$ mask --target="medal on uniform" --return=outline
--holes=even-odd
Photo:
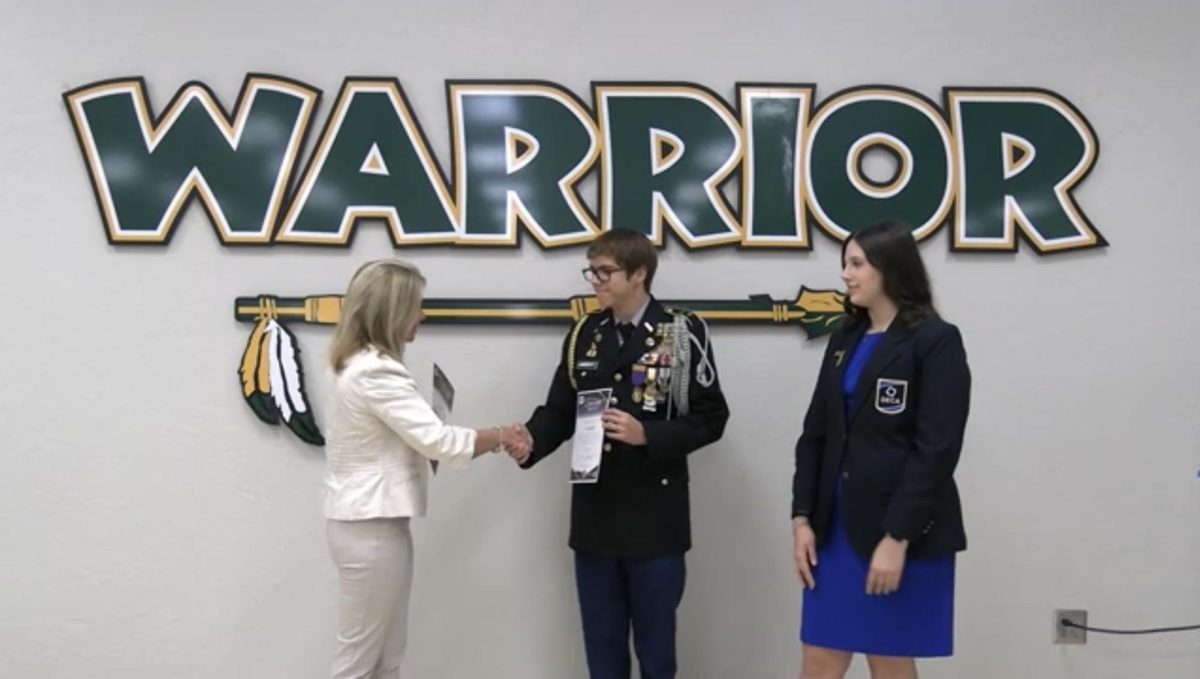
[[[631,379],[631,383],[636,387],[642,386],[646,380],[646,366],[639,364],[635,364],[632,366]]]
[[[669,347],[673,345],[674,328],[673,324],[663,323],[658,325],[658,334],[661,340],[661,344],[665,347]]]
[[[655,383],[652,376],[650,381],[647,383],[642,393],[642,406],[644,411],[651,412],[655,412],[657,407],[657,392]]]
[[[585,355],[588,358],[596,358],[598,354],[597,344],[594,341],[589,347]]]
[[[635,387],[632,393],[632,399],[635,404],[641,404],[643,397],[643,390],[641,386],[637,386],[639,387]]]

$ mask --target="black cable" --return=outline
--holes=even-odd
[[[1079,624],[1065,618],[1060,620],[1060,624],[1065,627],[1080,629],[1096,633],[1122,635],[1138,635],[1153,634],[1200,630],[1200,625],[1160,628],[1156,628],[1137,630],[1117,630],[1101,628],[1097,628]]]

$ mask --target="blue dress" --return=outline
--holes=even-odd
[[[836,490],[826,543],[818,550],[818,564],[814,571],[816,589],[804,590],[800,638],[805,644],[871,655],[911,657],[937,657],[953,655],[953,613],[955,574],[955,554],[941,555],[927,559],[906,559],[899,589],[890,595],[868,595],[865,588],[871,560],[859,555],[850,544],[842,525],[840,487]],[[864,365],[884,333],[866,334],[854,350],[843,377],[844,406],[847,413],[852,412],[854,390]]]

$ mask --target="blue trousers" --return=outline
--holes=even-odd
[[[629,641],[631,626],[641,679],[675,679],[677,668],[675,647],[676,611],[682,598],[686,577],[684,554],[642,559],[608,558],[590,556],[576,551],[575,556],[576,583],[581,612],[587,663],[591,679],[631,679]]]

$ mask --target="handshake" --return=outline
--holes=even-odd
[[[534,443],[533,437],[523,423],[513,423],[505,426],[495,426],[489,429],[489,437],[493,431],[496,438],[493,446],[485,449],[506,453],[518,464],[524,464],[530,457]],[[633,446],[646,446],[647,442],[644,426],[636,417],[619,409],[607,408],[602,415],[602,422],[605,438]],[[483,445],[487,446],[491,443],[483,438]]]
[[[513,423],[509,425],[496,427],[499,437],[497,452],[507,453],[517,464],[523,464],[528,460],[531,454],[534,442],[532,436],[523,423]]]

